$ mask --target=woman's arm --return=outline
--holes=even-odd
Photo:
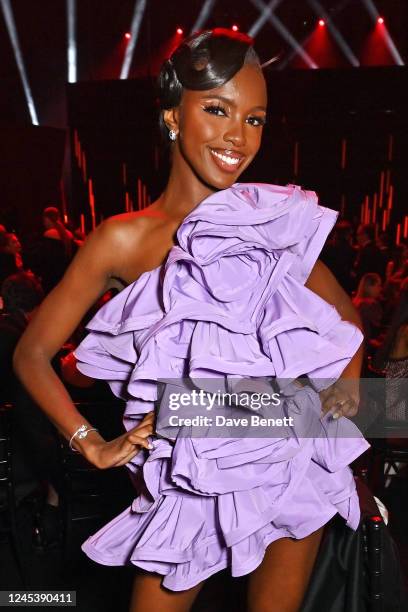
[[[334,415],[354,416],[357,412],[359,400],[359,381],[362,366],[364,349],[362,344],[341,374],[341,381],[321,393],[322,400],[324,413],[336,406],[336,411]],[[349,297],[339,284],[332,273],[319,259],[318,259],[304,285],[336,308],[342,318],[354,324],[362,331],[362,323],[358,312],[353,305]]]
[[[73,332],[89,308],[106,289],[111,275],[115,275],[120,270],[123,258],[128,257],[126,245],[129,241],[122,223],[109,220],[102,224],[92,233],[78,252],[62,280],[45,299],[18,343],[13,360],[15,371],[30,394],[66,439],[70,439],[74,432],[83,424],[90,425],[75,407],[64,386],[54,371],[50,362],[56,353]],[[135,433],[117,445],[105,442],[98,432],[92,431],[83,441],[76,438],[74,443],[89,460],[99,467],[107,467],[124,464],[138,452],[133,445],[137,442],[148,448],[148,440],[139,441],[146,432],[142,430],[140,436]],[[111,446],[106,453],[108,443]]]

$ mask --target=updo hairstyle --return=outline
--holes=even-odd
[[[160,109],[159,126],[162,137],[168,143],[168,129],[163,119],[163,111],[179,106],[184,89],[197,90],[208,90],[221,86],[230,80],[241,69],[244,64],[250,63],[260,66],[260,61],[253,47],[253,39],[245,34],[222,28],[217,28],[197,33],[184,40],[164,63],[158,77],[158,92]]]

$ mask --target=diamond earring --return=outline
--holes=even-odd
[[[171,141],[175,141],[177,137],[177,134],[175,130],[171,129],[170,131],[169,129],[169,137]]]

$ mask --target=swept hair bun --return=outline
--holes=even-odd
[[[181,100],[183,89],[198,90],[208,90],[221,86],[230,80],[241,69],[244,64],[252,63],[260,66],[260,61],[253,47],[253,39],[245,34],[222,28],[217,28],[197,33],[183,41],[172,54],[163,64],[158,77],[158,92],[160,108],[159,124],[161,133],[167,143],[168,130],[164,122],[162,111],[178,106]]]

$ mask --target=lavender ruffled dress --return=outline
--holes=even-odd
[[[357,327],[342,320],[335,308],[303,286],[339,213],[319,205],[315,194],[296,187],[238,183],[205,199],[184,220],[177,232],[178,244],[172,248],[164,264],[143,274],[98,311],[89,325],[90,333],[75,351],[79,368],[85,375],[108,381],[114,394],[127,400],[124,423],[127,430],[137,425],[144,414],[157,407],[159,378],[200,380],[213,377],[227,381],[255,377],[272,377],[288,390],[288,382],[301,375],[308,375],[310,383],[294,395],[287,392],[286,410],[296,415],[301,428],[310,415],[320,415],[319,390],[337,379],[360,345],[363,336]],[[322,419],[322,431],[317,437],[261,438],[233,438],[153,437],[153,450],[143,450],[127,465],[133,474],[142,472],[143,487],[131,506],[86,540],[81,549],[92,559],[104,565],[132,564],[163,575],[162,585],[174,591],[187,589],[228,566],[235,577],[250,573],[260,564],[268,544],[281,537],[302,538],[324,525],[338,512],[352,529],[357,528],[361,514],[350,463],[369,447],[350,419]]]

